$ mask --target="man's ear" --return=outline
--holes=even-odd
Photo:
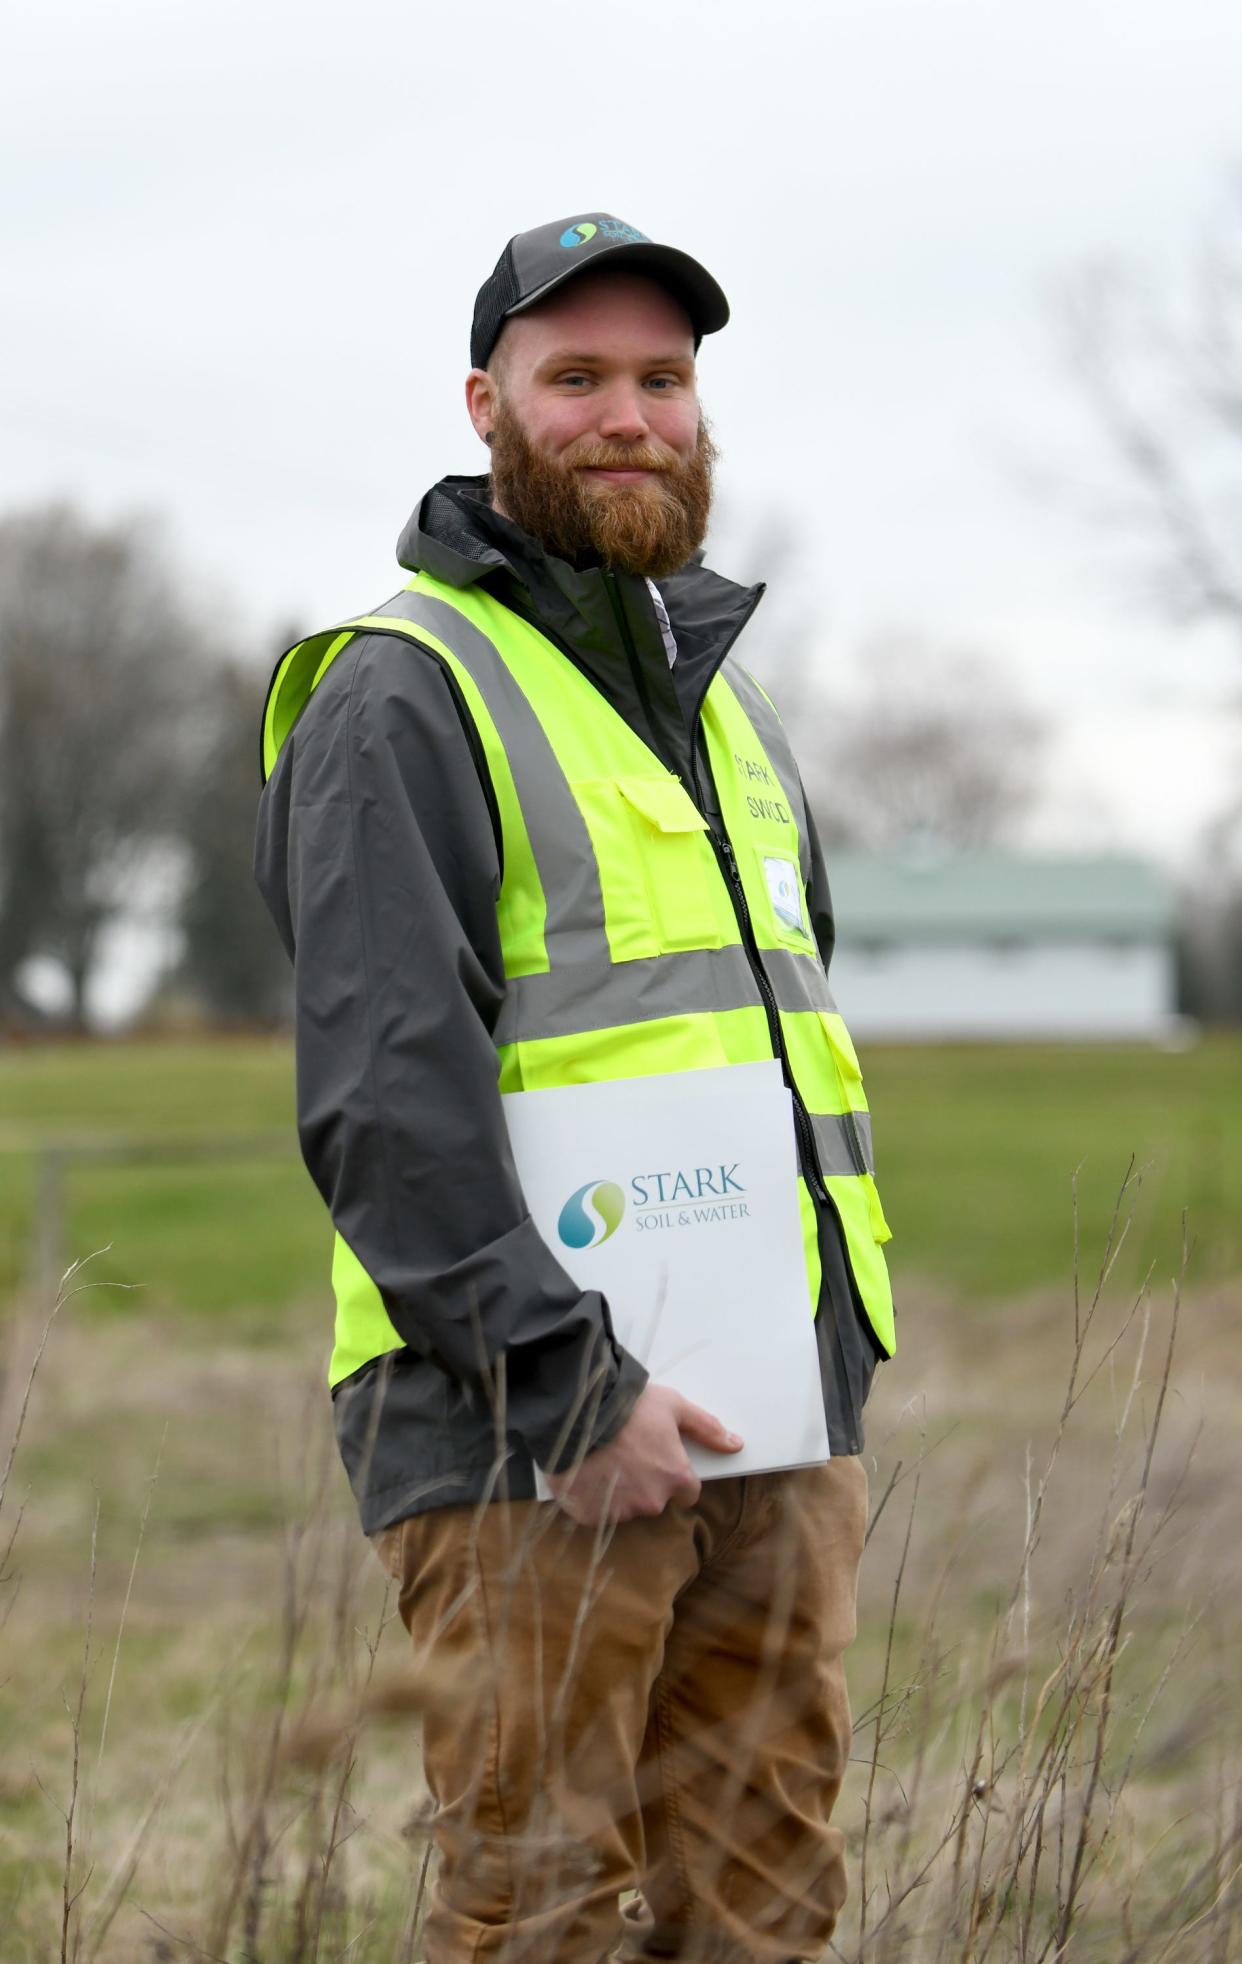
[[[473,368],[467,376],[465,386],[467,410],[476,433],[485,444],[490,444],[498,406],[498,392],[495,379],[486,369]]]

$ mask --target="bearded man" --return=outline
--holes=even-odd
[[[540,226],[511,240],[476,300],[465,402],[490,456],[489,476],[443,479],[424,497],[397,548],[411,583],[376,612],[298,644],[279,664],[266,711],[256,874],[295,966],[298,1118],[302,1152],[334,1220],[337,1326],[330,1376],[337,1434],[365,1527],[395,1580],[424,1683],[423,1751],[439,1862],[424,1939],[430,1964],[498,1958],[596,1964],[615,1954],[756,1961],[819,1957],[845,1894],[842,1833],[830,1823],[851,1736],[841,1656],[851,1638],[867,1501],[860,1418],[876,1361],[892,1349],[892,1315],[858,1065],[826,988],[833,927],[824,868],[793,757],[775,710],[730,651],[761,599],[701,565],[714,462],[695,377],[699,342],[729,319],[724,293],[699,263],[604,213]],[[761,1056],[781,1060],[798,1138],[800,1205],[832,1459],[793,1471],[730,1476],[727,1420],[658,1385],[617,1340],[604,1297],[573,1282],[531,1222],[508,1142],[500,1093],[727,1064]],[[720,1455],[720,1476],[699,1483],[685,1441]],[[538,1466],[558,1504],[535,1499]]]

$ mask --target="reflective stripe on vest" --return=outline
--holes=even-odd
[[[299,644],[278,665],[264,716],[264,763],[268,771],[309,694],[354,632],[410,635],[445,664],[475,725],[491,778],[501,827],[504,864],[497,919],[508,987],[495,1033],[503,1092],[768,1059],[774,1052],[768,1012],[705,819],[682,785],[576,667],[535,628],[477,586],[458,590],[422,574],[381,610]],[[850,1266],[870,1324],[886,1352],[894,1348],[892,1303],[881,1244],[890,1237],[875,1188],[869,1116],[853,1045],[832,1000],[807,916],[808,841],[800,780],[778,716],[760,686],[732,664],[728,681],[718,672],[704,698],[703,728],[723,825],[793,1082],[808,1115],[824,1185],[841,1220]],[[339,1238],[332,1271],[338,1307],[333,1383],[402,1343],[369,1276]],[[798,1179],[811,1300],[818,1302],[820,1275],[815,1209],[802,1178]]]

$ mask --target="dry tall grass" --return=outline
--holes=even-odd
[[[1181,1273],[1160,1306],[1144,1287],[1130,1304],[1109,1303],[1105,1288],[1126,1228],[1127,1183],[1094,1291],[1084,1304],[1075,1290],[1063,1400],[1040,1462],[1026,1454],[1023,1534],[1000,1601],[971,1627],[950,1597],[961,1577],[968,1518],[925,1584],[898,1663],[895,1653],[927,1459],[893,1469],[879,1503],[880,1515],[905,1485],[909,1496],[895,1567],[879,1693],[856,1729],[867,1750],[853,1931],[830,1951],[850,1964],[971,1964],[1100,1959],[1100,1964],[1225,1964],[1236,1952],[1237,1879],[1242,1853],[1236,1684],[1204,1639],[1214,1620],[1236,1629],[1233,1564],[1225,1568],[1226,1597],[1168,1598],[1179,1538],[1213,1531],[1186,1510],[1200,1427],[1166,1438],[1182,1309]],[[1110,1434],[1108,1461],[1085,1483],[1073,1431],[1093,1410]],[[1193,1572],[1202,1550],[1181,1548],[1183,1571]]]
[[[984,1324],[933,1298],[903,1319],[904,1358],[878,1388],[871,1418],[874,1508],[853,1670],[857,1758],[840,1813],[851,1847],[852,1902],[827,1956],[851,1964],[1222,1964],[1242,1956],[1237,1879],[1242,1857],[1235,1522],[1238,1296],[1184,1296],[1180,1279],[1120,1301],[1108,1285],[1133,1195],[1127,1187],[1095,1286],[1061,1310],[1046,1302],[1002,1307]],[[187,1356],[139,1317],[109,1325],[74,1320],[72,1272],[19,1397],[0,1499],[0,1631],[8,1696],[0,1781],[0,1923],[4,1964],[196,1958],[223,1964],[414,1964],[429,1879],[428,1805],[417,1766],[417,1712],[444,1687],[414,1680],[384,1580],[350,1517],[319,1395],[275,1356]],[[270,1516],[241,1525],[212,1515],[216,1492],[266,1488]],[[287,1450],[274,1469],[258,1444],[276,1401]],[[28,1505],[12,1499],[24,1457],[30,1461]]]

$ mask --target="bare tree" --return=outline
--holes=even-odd
[[[846,662],[832,648],[820,585],[812,576],[813,556],[795,515],[773,510],[746,528],[727,510],[713,517],[713,543],[722,538],[729,572],[744,581],[764,580],[770,587],[745,641],[742,658],[772,695],[794,740],[807,796],[825,844],[889,852],[921,837],[961,850],[1009,842],[1033,800],[1044,728],[987,661],[947,648],[913,631],[877,634]],[[842,672],[862,679],[851,691],[841,684]]]
[[[140,524],[94,525],[67,503],[18,512],[0,522],[0,1005],[21,1001],[18,976],[22,963],[35,954],[58,958],[68,978],[73,1025],[84,1025],[86,992],[104,927],[131,902],[149,851],[174,830],[181,749],[204,641],[174,590],[152,534]]]
[[[180,919],[186,945],[177,982],[188,988],[204,1013],[213,1021],[279,1023],[292,1014],[292,977],[289,962],[260,898],[252,873],[255,813],[259,795],[259,731],[268,678],[268,663],[259,671],[228,660],[213,666],[197,723],[196,755],[185,781],[179,833],[188,858]],[[278,640],[281,651],[300,638],[292,628]]]
[[[1120,498],[1109,501],[1104,514],[1135,542],[1148,595],[1175,619],[1216,621],[1230,631],[1242,652],[1242,334],[1242,172],[1238,174],[1226,219],[1202,245],[1185,295],[1157,300],[1148,285],[1125,267],[1098,264],[1082,270],[1065,288],[1061,314],[1072,372],[1111,457]]]
[[[797,513],[779,508],[760,509],[757,515],[745,514],[726,500],[718,499],[713,511],[706,555],[710,564],[743,586],[762,582],[767,590],[741,645],[741,659],[747,667],[753,666],[773,692],[780,714],[790,729],[802,729],[805,719],[822,711],[822,662],[825,646],[822,582],[812,577],[814,558]]]
[[[1175,621],[1217,624],[1242,654],[1242,204],[1242,175],[1236,172],[1224,214],[1200,248],[1184,292],[1157,299],[1146,283],[1126,269],[1099,265],[1082,271],[1065,291],[1062,319],[1074,377],[1110,458],[1115,492],[1102,511],[1113,529],[1129,541],[1141,568],[1141,590],[1150,603]],[[1181,945],[1184,1008],[1210,1018],[1242,1018],[1242,789],[1217,814],[1202,841],[1201,862],[1186,892]],[[1237,744],[1242,765],[1242,719]],[[1231,708],[1242,708],[1241,690]]]
[[[799,740],[808,796],[827,839],[890,852],[918,839],[930,839],[950,848],[969,850],[1009,843],[1034,798],[1043,733],[1042,724],[987,663],[908,634],[877,638],[864,649],[864,685],[852,698],[825,699]]]

